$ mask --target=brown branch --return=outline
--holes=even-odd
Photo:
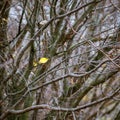
[[[97,66],[97,67],[90,71],[85,73],[79,74],[77,74],[71,73],[58,78],[54,79],[51,81],[46,82],[44,83],[40,86],[35,87],[30,89],[24,93],[25,94],[21,97],[22,98],[18,100],[20,101],[18,101],[14,104],[12,108],[14,108],[22,101],[24,101],[22,100],[26,97],[24,96],[27,96],[28,93],[34,91],[35,91],[42,88],[43,87],[47,86],[48,85],[61,80],[68,77],[77,77],[78,78],[89,74],[95,71],[96,70],[102,65],[107,62],[109,62],[109,60],[106,60],[104,61]],[[118,59],[120,56],[117,56],[117,57],[112,60],[114,60]]]
[[[28,42],[28,43],[20,52],[17,59],[16,59],[15,63],[14,68],[11,73],[11,74],[7,76],[7,78],[3,80],[3,83],[6,83],[13,75],[17,70],[18,66],[19,68],[20,61],[25,51],[29,48],[32,43],[32,41]]]
[[[100,103],[104,101],[108,100],[112,98],[116,95],[117,95],[120,90],[120,86],[116,91],[112,93],[112,94],[100,99],[90,103],[80,106],[79,106],[75,108],[68,108],[54,107],[50,106],[46,104],[37,105],[26,108],[22,110],[7,110],[0,118],[0,120],[3,120],[10,114],[18,115],[21,114],[34,110],[41,109],[46,109],[56,111],[71,112],[81,110],[92,106]]]
[[[116,8],[120,13],[120,9],[117,5],[119,4],[118,2],[116,6],[116,4],[113,4],[115,3],[111,0],[110,1],[110,2],[114,8]]]
[[[120,69],[120,65],[116,64],[104,51],[99,48],[90,40],[87,42],[93,46],[93,47],[97,49],[105,55],[114,65]]]
[[[34,91],[46,86],[53,83],[61,80],[68,77],[76,77],[77,78],[85,76],[94,72],[105,63],[108,62],[110,62],[111,60],[107,59],[109,60],[105,60],[99,64],[92,70],[88,72],[78,74],[70,73],[61,77],[54,79],[51,81],[46,82],[44,83],[40,86],[30,89],[30,91]],[[112,59],[112,60],[113,61],[120,57],[120,56],[115,57],[117,58]]]
[[[2,82],[5,83],[12,77],[12,76],[17,70],[17,68],[20,62],[21,58],[23,54],[29,46],[31,43],[31,41],[34,41],[37,36],[41,34],[41,32],[45,31],[43,30],[47,28],[49,24],[55,20],[63,18],[72,14],[82,9],[83,8],[87,7],[87,6],[92,4],[96,4],[104,0],[97,0],[99,1],[93,0],[95,1],[90,2],[79,7],[69,12],[62,15],[60,15],[56,17],[52,18],[43,26],[41,28],[30,40],[30,41],[26,46],[20,53],[20,56],[18,56],[16,64],[16,66],[13,70],[11,74]]]
[[[93,1],[83,5],[67,13],[56,17],[55,19],[59,19],[70,15],[82,9],[83,8],[84,8],[92,4],[96,4],[104,0],[97,0],[99,1],[94,0]]]
[[[99,1],[94,0],[93,1],[83,5],[67,13],[60,15],[56,17],[51,18],[46,24],[42,27],[41,28],[34,36],[33,39],[39,35],[40,35],[40,34],[44,29],[48,27],[48,25],[54,21],[55,20],[63,18],[72,14],[88,6],[92,4],[96,4],[104,0],[97,0]]]

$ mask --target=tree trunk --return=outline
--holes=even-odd
[[[11,0],[7,1],[5,0],[1,0],[0,3],[0,86],[1,84],[0,89],[0,115],[1,115],[3,107],[2,105],[5,103],[2,102],[3,96],[3,90],[4,86],[2,82],[4,80],[5,74],[5,69],[4,64],[6,61],[6,56],[5,58],[6,54],[6,46],[8,41],[7,40],[7,22],[9,11]]]

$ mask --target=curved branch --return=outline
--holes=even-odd
[[[71,112],[81,110],[92,106],[102,102],[110,99],[114,96],[117,95],[120,90],[120,86],[117,90],[110,95],[100,99],[92,102],[90,103],[88,103],[84,105],[74,108],[67,108],[57,107],[53,107],[49,105],[45,104],[37,105],[26,108],[22,110],[7,110],[0,118],[0,120],[4,120],[7,116],[7,115],[12,114],[17,115],[25,113],[33,110],[42,109],[52,110],[56,111]]]

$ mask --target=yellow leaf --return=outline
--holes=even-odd
[[[44,57],[42,58],[40,58],[39,63],[39,64],[43,63],[42,64],[46,63],[49,59]]]
[[[7,19],[3,18],[2,20],[6,22],[7,22]]]
[[[104,68],[108,65],[104,64],[103,63],[102,68]]]
[[[83,98],[84,103],[85,102],[89,100],[88,94],[87,96],[86,94]]]
[[[33,65],[35,68],[37,65],[37,64],[34,60]]]

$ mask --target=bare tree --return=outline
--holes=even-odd
[[[120,90],[120,38],[120,4],[119,0],[60,0],[62,1],[54,0],[15,0],[11,1],[5,0],[0,1],[0,77],[0,119],[3,120],[66,120],[115,120],[120,120],[120,98],[119,94]]]

